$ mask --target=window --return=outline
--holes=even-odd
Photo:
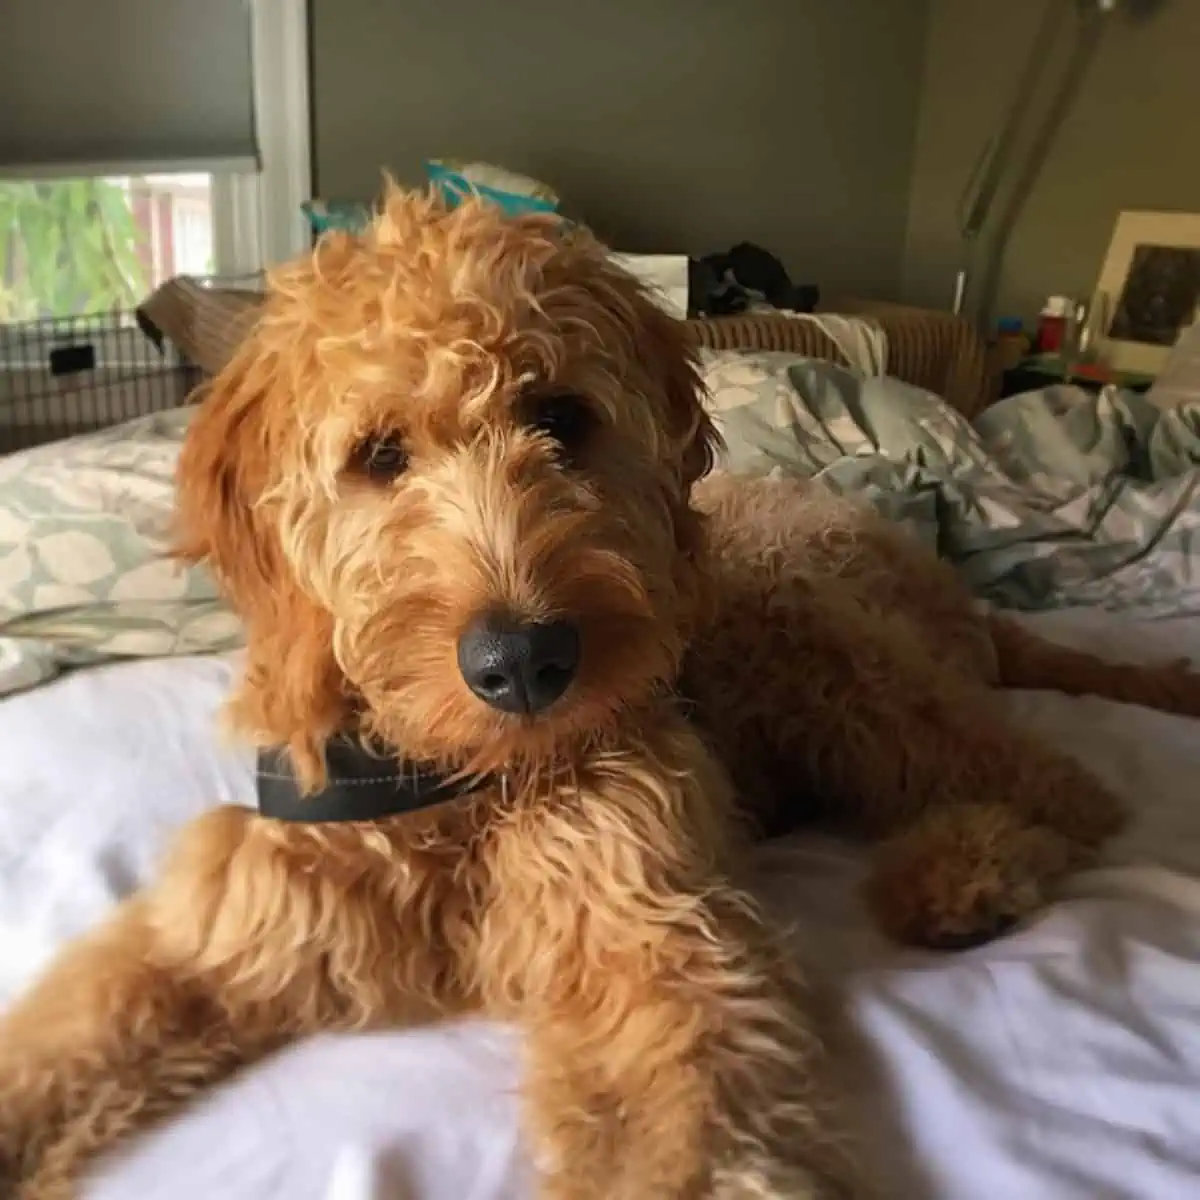
[[[22,19],[0,39],[0,110],[26,114],[27,119],[0,128],[0,324],[128,311],[173,274],[245,275],[300,252],[309,241],[300,203],[309,198],[307,23],[305,0],[227,0],[202,7],[187,0],[125,0],[101,17],[89,0],[70,0],[69,37],[60,37],[64,17],[49,18],[42,0],[21,0],[13,12]],[[90,80],[91,93],[66,97],[47,81],[68,74],[80,54],[90,63],[91,43],[111,36],[124,46],[135,27],[160,49],[150,74],[133,70],[126,61]],[[214,78],[206,58],[192,50],[197,41],[222,47],[231,85]],[[129,102],[114,110],[113,89]]]
[[[176,273],[212,274],[219,268],[215,253],[213,176],[205,172],[12,181],[0,180],[0,321],[12,322],[95,314],[133,307],[151,290]]]

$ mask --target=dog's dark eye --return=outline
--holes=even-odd
[[[562,392],[530,397],[525,404],[524,417],[528,426],[552,439],[560,449],[562,458],[569,463],[577,459],[596,424],[595,413],[584,398],[574,393]]]
[[[365,439],[356,446],[349,459],[348,467],[354,473],[375,483],[389,483],[401,475],[408,465],[408,455],[400,438],[396,435],[376,435]]]

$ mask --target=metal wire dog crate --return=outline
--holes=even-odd
[[[201,377],[199,371],[133,312],[0,325],[0,455],[106,427],[143,415],[180,406]]]

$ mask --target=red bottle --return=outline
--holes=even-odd
[[[1059,354],[1063,349],[1072,307],[1071,298],[1063,296],[1050,296],[1038,317],[1036,345],[1038,354]]]

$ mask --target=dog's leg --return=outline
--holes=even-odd
[[[1200,717],[1200,674],[1187,659],[1153,665],[1115,662],[1046,640],[1009,618],[993,613],[986,623],[996,649],[1001,687],[1056,690],[1068,695],[1092,695],[1181,715]]]
[[[855,1196],[856,1177],[836,1130],[825,1067],[808,997],[786,952],[751,904],[724,879],[718,864],[730,832],[713,814],[728,805],[727,784],[690,730],[637,761],[604,763],[602,777],[580,778],[580,788],[503,835],[490,858],[496,891],[481,932],[482,986],[493,1010],[523,1021],[529,1054],[526,1099],[544,1196],[556,1200],[634,1200],[784,1197],[794,1200]]]
[[[722,906],[710,896],[709,927],[643,930],[673,962],[646,968],[646,947],[611,945],[613,975],[601,994],[579,995],[571,1005],[541,1015],[527,1028],[529,1051],[526,1101],[547,1200],[656,1200],[660,1197],[731,1200],[776,1196],[797,1200],[832,1200],[854,1196],[857,1173],[831,1135],[832,1108],[820,1077],[826,1070],[801,989],[772,953],[741,938],[736,922],[712,912]],[[625,963],[637,966],[637,977],[627,977]]]
[[[749,712],[770,739],[766,752],[805,802],[814,798],[830,819],[875,838],[903,837],[882,852],[871,894],[889,929],[909,941],[936,945],[984,938],[1039,905],[1058,876],[1119,829],[1123,818],[1119,801],[1079,763],[1008,721],[996,693],[949,665],[932,660],[907,617],[866,610],[833,589],[797,589],[777,611],[774,638],[759,638],[769,651],[756,650],[753,630],[733,647],[737,626],[722,634],[723,650],[756,667],[739,673],[754,682],[753,694],[704,696],[706,721],[722,731],[724,744],[736,746],[743,712]],[[921,884],[908,907],[898,910],[898,894]]]
[[[820,628],[821,660],[812,664],[819,677],[808,676],[821,705],[810,712],[812,742],[793,724],[796,750],[830,788],[836,803],[847,803],[849,819],[870,834],[887,835],[908,825],[927,810],[968,804],[1008,809],[1017,823],[1046,827],[1082,848],[1094,848],[1120,829],[1124,818],[1121,802],[1084,766],[1009,720],[995,691],[928,660],[903,619],[893,621],[847,609],[825,614]],[[814,608],[836,603],[836,596],[815,595]]]
[[[234,1027],[204,984],[179,974],[173,964],[160,960],[145,900],[127,904],[104,929],[74,946],[0,1024],[0,1194],[7,1198],[6,1183],[24,1200],[62,1200],[70,1194],[77,1168],[100,1150],[161,1115],[265,1049],[270,1040]]]
[[[363,872],[326,887],[281,834],[246,810],[227,808],[205,815],[186,830],[158,883],[129,900],[103,928],[69,948],[42,981],[0,1021],[0,1177],[23,1200],[64,1200],[84,1165],[102,1151],[180,1106],[196,1093],[303,1032],[402,1019],[390,990],[407,963],[387,902],[368,894]],[[330,853],[330,874],[341,865]]]

